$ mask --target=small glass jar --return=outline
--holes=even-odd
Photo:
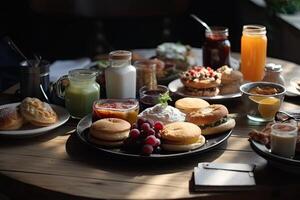
[[[69,71],[68,75],[69,83],[65,91],[65,105],[70,114],[74,118],[81,118],[88,114],[92,112],[92,109],[94,101],[99,99],[100,91],[100,86],[96,81],[96,77],[97,73],[93,71],[84,69],[77,69]]]
[[[113,99],[136,98],[136,71],[135,67],[131,65],[131,62],[132,54],[130,51],[119,50],[110,52],[109,56],[110,66],[105,70],[105,74],[106,90],[107,98]]]
[[[206,29],[205,36],[205,40],[203,46],[203,65],[207,67],[210,67],[215,70],[220,67],[224,65],[226,65],[230,66],[230,55],[231,47],[230,42],[228,38],[228,28],[224,27],[211,27],[211,31],[207,30]]]
[[[278,83],[282,85],[285,85],[285,81],[283,76],[281,75],[282,69],[282,67],[283,66],[272,63],[268,63],[265,67],[265,74],[263,80],[263,81],[270,82]]]

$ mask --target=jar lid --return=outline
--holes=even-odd
[[[113,51],[109,53],[109,59],[112,60],[130,60],[132,57],[132,53],[130,51],[122,50],[115,50],[117,51]]]
[[[282,66],[278,64],[271,63],[267,63],[269,64],[266,64],[265,69],[267,71],[277,72],[281,72],[282,70]]]
[[[86,80],[90,80],[95,77],[96,77],[97,73],[97,72],[91,70],[85,69],[75,69],[70,71],[69,72],[69,78],[79,80],[85,81]]]

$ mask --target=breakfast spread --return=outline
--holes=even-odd
[[[189,112],[195,111],[201,108],[209,106],[209,103],[206,101],[202,99],[198,98],[193,98],[188,97],[180,99],[175,102],[175,107],[181,111],[182,112],[186,114],[191,113]]]
[[[168,105],[167,106],[162,104],[158,104],[154,106],[149,108],[148,108],[139,114],[138,116],[143,118],[150,119],[154,121],[160,121],[164,124],[175,122],[185,121],[185,114],[178,110],[178,109]]]
[[[162,141],[162,148],[167,151],[173,151],[177,152],[186,151],[192,150],[200,147],[205,144],[205,140],[204,136],[201,135],[201,129],[196,125],[192,123],[186,122],[175,122],[173,123],[167,124],[161,133]]]
[[[221,83],[221,73],[215,71],[209,67],[197,66],[195,66],[186,71],[181,74],[180,79],[183,84],[185,87],[187,94],[189,94],[193,96],[215,96],[219,94],[219,87]]]
[[[92,124],[89,130],[89,141],[96,144],[107,147],[117,147],[122,145],[124,138],[125,140],[128,136],[131,125],[126,121],[121,119],[115,118],[104,118],[106,119],[102,119],[98,120]]]
[[[137,117],[139,110],[139,104],[137,100],[133,99],[102,99],[94,102],[93,109],[93,121],[104,118],[118,118],[123,119],[127,121],[131,124],[132,124],[137,121]]]
[[[206,107],[201,108],[196,111],[189,113],[186,117],[186,121],[193,123],[199,126],[200,126],[203,135],[210,135],[215,134],[226,131],[232,129],[235,125],[235,120],[231,118],[228,117],[228,109],[224,106],[220,104],[213,104]]]

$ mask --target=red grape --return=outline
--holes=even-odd
[[[157,138],[156,139],[156,145],[154,146],[157,146],[155,147],[160,146],[161,142],[161,140]]]
[[[155,135],[155,130],[151,128],[147,131],[147,135]]]
[[[145,144],[148,144],[152,146],[156,146],[157,144],[157,140],[155,136],[153,135],[148,136],[145,140]]]
[[[143,118],[139,118],[137,122],[137,123],[140,128],[142,124],[145,123],[146,120]]]
[[[132,124],[131,129],[138,129],[138,127],[137,123],[133,123],[135,124]]]
[[[151,145],[147,144],[145,144],[142,148],[142,154],[146,155],[150,155],[153,151],[153,147]]]
[[[152,119],[148,119],[144,122],[146,123],[150,123],[149,124],[151,128],[154,127],[154,121]]]
[[[146,132],[150,129],[150,124],[148,123],[144,123],[141,125],[141,129]]]
[[[158,131],[155,135],[156,137],[160,139],[161,137],[161,133],[159,132]]]
[[[130,134],[130,137],[134,139],[137,139],[140,135],[140,131],[137,129],[132,129],[129,134]]]
[[[158,121],[156,121],[154,125],[154,129],[157,131],[159,131],[163,129],[163,125],[162,122]]]

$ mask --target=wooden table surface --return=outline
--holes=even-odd
[[[223,102],[228,107],[230,112],[237,114],[237,124],[226,144],[212,151],[186,159],[178,159],[166,162],[146,162],[122,160],[118,160],[105,156],[81,143],[74,132],[77,121],[70,120],[64,125],[43,135],[34,138],[18,139],[0,138],[0,191],[18,199],[28,195],[38,199],[156,199],[197,199],[201,197],[205,199],[275,199],[284,198],[289,199],[300,194],[300,176],[281,171],[269,165],[266,160],[256,154],[251,148],[248,141],[248,132],[253,128],[259,128],[265,125],[252,122],[246,118],[242,101],[237,99]],[[192,176],[193,168],[200,162],[226,162],[247,163],[256,164],[255,177],[257,184],[253,190],[247,191],[208,193],[194,193],[189,190],[189,182]],[[281,109],[286,110],[300,109],[298,97],[288,98],[289,102],[284,102]],[[0,105],[12,101],[13,97],[10,95],[0,94]],[[282,60],[286,66],[291,66],[295,70],[300,71],[300,66]],[[291,73],[288,67],[285,73]]]

